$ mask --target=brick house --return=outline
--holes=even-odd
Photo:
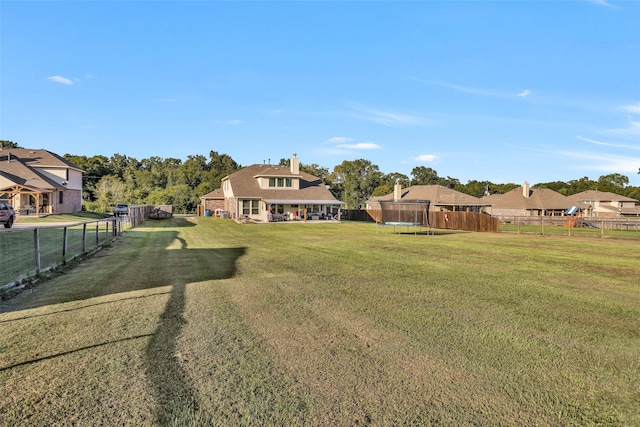
[[[208,212],[213,213],[222,211],[228,213],[229,217],[234,219],[245,217],[261,221],[279,219],[300,219],[305,218],[305,213],[313,213],[331,214],[336,212],[343,203],[335,198],[319,178],[301,171],[299,159],[294,153],[289,166],[266,164],[256,164],[246,167],[223,178],[221,183],[221,187],[201,197],[201,212]]]
[[[82,199],[83,171],[59,155],[43,149],[32,149],[12,148],[0,150],[0,199],[6,201],[11,204],[19,215],[36,214],[71,213],[82,210]]]

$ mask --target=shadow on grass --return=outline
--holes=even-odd
[[[171,292],[159,292],[150,294],[117,299],[117,300],[92,303],[72,308],[67,308],[63,309],[40,314],[33,314],[25,316],[19,317],[15,317],[10,319],[4,320],[0,320],[0,324],[14,322],[22,320],[49,316],[62,313],[66,313],[93,308],[93,307],[111,304],[129,300],[136,300],[143,299],[160,295],[168,294]]]
[[[15,364],[0,368],[0,372],[6,371],[15,368],[28,365],[39,362],[69,355],[75,353],[92,349],[106,346],[121,342],[135,340],[150,337],[150,334],[141,334],[143,335],[138,335],[105,342],[88,346],[76,348],[75,349],[42,357],[21,362]]]
[[[122,245],[105,248],[79,266],[42,285],[42,291],[18,296],[5,312],[27,309],[121,293],[126,300],[134,297],[124,297],[129,292],[171,286],[169,299],[160,317],[158,327],[151,336],[146,352],[147,364],[146,373],[156,400],[155,425],[207,424],[199,408],[198,397],[182,365],[179,352],[178,340],[186,323],[184,316],[187,284],[227,279],[235,276],[237,260],[247,251],[245,247],[225,248],[190,248],[178,231],[171,229],[177,226],[188,227],[193,225],[187,221],[166,221],[158,220],[152,225],[155,229],[151,231],[133,229],[127,232]],[[49,355],[42,359],[26,361],[4,369],[16,367],[62,356],[91,348],[80,347],[57,354]],[[94,305],[117,303],[123,299],[107,302],[90,302],[84,306],[61,310],[41,315],[48,316],[71,310],[79,310]],[[137,336],[125,339],[136,339],[144,336]]]
[[[181,249],[174,249],[178,263],[200,263],[199,268],[194,265],[192,276],[173,284],[170,298],[160,318],[160,322],[147,348],[147,376],[153,386],[156,400],[155,423],[162,426],[173,425],[208,425],[211,420],[207,420],[205,414],[201,411],[198,396],[191,384],[180,360],[178,341],[186,322],[184,318],[186,284],[206,280],[218,280],[230,278],[234,275],[236,262],[245,252],[245,248],[202,249],[190,250],[183,239],[175,237],[181,244]],[[202,278],[196,271],[207,271]],[[205,265],[210,268],[201,268]]]

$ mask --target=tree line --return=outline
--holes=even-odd
[[[140,160],[117,153],[108,158],[100,155],[91,157],[65,154],[67,160],[85,171],[84,193],[85,205],[88,210],[107,211],[116,203],[123,202],[134,204],[173,205],[174,213],[194,213],[202,196],[220,187],[222,178],[244,167],[227,155],[210,150],[208,157],[201,155],[189,155],[185,161],[173,158],[152,157]],[[365,158],[351,161],[345,160],[331,170],[317,164],[300,164],[300,170],[320,178],[336,198],[344,202],[347,209],[356,209],[362,206],[366,200],[373,196],[381,196],[392,193],[395,183],[400,183],[405,188],[412,185],[439,185],[478,197],[496,193],[502,194],[520,186],[521,183],[498,184],[487,181],[471,180],[463,184],[457,178],[439,176],[436,170],[423,166],[413,168],[410,176],[396,172],[384,174],[377,166]],[[558,181],[534,184],[534,188],[549,188],[566,196],[587,190],[607,191],[640,200],[640,187],[629,186],[629,177],[617,173],[600,176],[596,181],[585,177],[567,182]],[[278,164],[288,167],[290,160],[282,158]]]
[[[92,156],[65,154],[64,158],[84,171],[83,194],[85,210],[107,212],[117,203],[164,205],[172,205],[175,213],[193,213],[200,202],[200,197],[220,187],[222,178],[242,168],[231,156],[211,150],[208,155],[189,155],[186,160],[154,156],[140,160],[121,154],[115,154],[109,157],[98,155]],[[400,183],[403,188],[413,185],[441,185],[479,198],[485,194],[505,193],[522,185],[517,183],[498,184],[487,181],[471,180],[463,184],[456,178],[439,176],[436,170],[421,165],[412,169],[410,176],[398,172],[386,173],[380,171],[378,166],[365,158],[351,161],[344,161],[330,170],[317,164],[300,164],[300,170],[320,178],[336,198],[344,202],[347,209],[356,209],[362,206],[366,200],[373,196],[381,196],[392,193],[395,183]],[[533,188],[548,188],[567,196],[587,190],[610,192],[640,200],[640,187],[629,186],[629,177],[615,173],[601,176],[596,181],[585,177],[566,182],[558,181],[534,184]],[[10,141],[0,141],[4,148],[20,148],[17,143]],[[280,165],[289,166],[290,159],[279,160]]]

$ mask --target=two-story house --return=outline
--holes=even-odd
[[[526,181],[522,186],[503,194],[495,194],[483,196],[481,200],[492,206],[488,212],[494,216],[500,217],[515,216],[564,216],[567,209],[573,205],[577,205],[585,210],[589,206],[574,202],[565,196],[551,189],[543,188],[531,188]]]
[[[299,159],[294,153],[289,166],[266,164],[256,164],[246,167],[223,178],[221,183],[221,187],[201,197],[201,205],[204,211],[214,212],[218,210],[228,212],[231,218],[247,217],[255,220],[264,221],[279,217],[289,219],[304,218],[305,212],[323,213],[327,214],[339,208],[343,203],[335,198],[319,178],[301,171]]]
[[[10,203],[19,215],[29,214],[72,213],[82,210],[82,195],[83,171],[62,157],[44,149],[32,149],[12,148],[0,150],[0,199]]]
[[[590,216],[603,217],[640,216],[640,206],[637,205],[637,200],[609,192],[605,192],[594,190],[587,190],[567,197],[576,203],[580,203],[589,205]]]

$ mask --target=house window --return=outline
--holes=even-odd
[[[63,204],[63,196],[64,192],[61,191],[57,194],[59,194],[59,199],[58,203],[61,204]]]
[[[290,178],[285,178],[285,186],[288,187],[292,187],[292,179]]]
[[[269,178],[269,187],[276,187],[276,179],[274,178]]]
[[[277,186],[280,187],[284,187],[284,178],[278,178],[277,181]]]
[[[243,200],[242,205],[242,211],[243,215],[255,215],[259,214],[259,201],[255,200]]]

